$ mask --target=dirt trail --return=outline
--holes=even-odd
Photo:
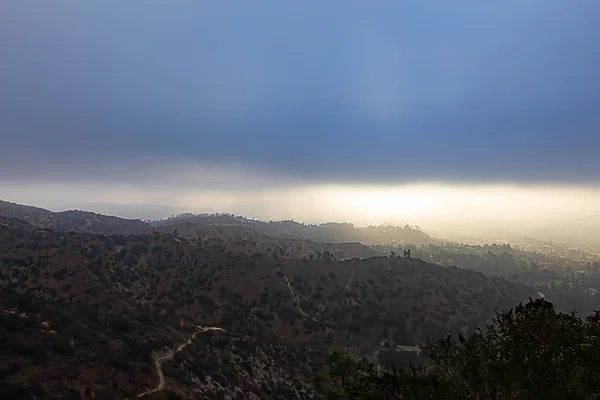
[[[354,270],[352,272],[351,277],[350,277],[347,285],[346,286],[347,291],[350,291],[350,286],[354,277],[356,272],[356,268],[354,268]]]
[[[292,302],[297,311],[305,317],[310,319],[315,322],[317,322],[317,320],[309,315],[301,308],[300,303],[302,299],[301,295],[300,295],[292,288],[291,284],[288,279],[284,272],[283,268],[288,261],[277,265],[276,271],[283,274],[283,278],[287,286],[290,293],[291,299],[292,297]]]
[[[311,319],[315,320],[307,314],[301,309],[300,304],[301,297],[295,293],[287,277],[283,275],[283,277],[290,292],[291,298],[292,296],[292,301],[296,308],[298,312],[299,312],[304,316],[310,319]]]
[[[140,398],[150,394],[158,392],[163,390],[165,385],[165,379],[164,374],[162,368],[162,364],[166,361],[173,358],[175,354],[182,351],[186,347],[192,343],[197,334],[204,333],[210,331],[218,331],[225,332],[225,330],[221,328],[212,326],[210,327],[206,327],[196,326],[196,332],[193,333],[187,341],[177,347],[176,349],[161,357],[154,357],[154,363],[157,373],[159,377],[159,382],[157,386],[153,389],[149,389],[137,395],[136,397]]]

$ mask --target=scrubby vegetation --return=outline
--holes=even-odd
[[[382,399],[487,399],[541,400],[552,399],[597,399],[600,393],[600,312],[583,319],[572,313],[567,314],[555,312],[553,304],[542,299],[538,299],[498,314],[484,330],[479,329],[469,337],[448,335],[445,339],[430,342],[422,347],[427,359],[426,363],[418,367],[388,370],[364,359],[356,360],[348,353],[335,351],[331,354],[329,375],[322,387],[329,399],[370,399],[375,400]]]
[[[124,399],[157,387],[161,373],[165,379],[163,389],[146,398],[318,399],[312,377],[326,373],[331,349],[344,348],[348,353],[334,352],[329,359],[330,374],[316,383],[325,396],[334,399],[584,399],[597,397],[599,354],[598,313],[584,320],[571,313],[558,313],[552,304],[539,300],[496,314],[526,298],[537,296],[538,288],[512,277],[514,254],[504,247],[467,259],[481,267],[476,271],[426,262],[420,248],[396,247],[382,255],[359,243],[323,243],[290,236],[305,229],[315,233],[367,232],[371,235],[397,235],[396,228],[358,230],[342,223],[311,226],[288,222],[259,225],[264,229],[280,230],[289,237],[271,237],[242,225],[205,225],[195,220],[157,226],[138,235],[125,232],[136,225],[75,211],[68,221],[86,223],[69,232],[44,228],[38,209],[16,208],[28,222],[6,216],[0,224],[0,398],[19,398]],[[485,267],[507,264],[508,280],[485,274]],[[399,233],[421,235],[420,230],[404,227]],[[583,286],[591,282],[591,273],[577,279]],[[572,303],[556,301],[559,311]],[[550,281],[560,278],[542,270]],[[487,326],[482,322],[495,316]]]

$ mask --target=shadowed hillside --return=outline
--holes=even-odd
[[[198,334],[189,348],[184,349],[160,367],[166,378],[164,389],[148,396],[163,396],[169,390],[185,398],[214,398],[215,393],[230,394],[264,391],[272,398],[311,398],[310,375],[325,368],[327,351],[335,347],[346,348],[360,355],[376,355],[382,350],[419,343],[430,337],[437,337],[452,329],[464,330],[479,324],[494,312],[530,295],[528,289],[497,279],[490,279],[478,273],[437,266],[413,259],[380,257],[347,261],[304,259],[259,253],[232,252],[226,243],[215,246],[205,241],[158,233],[134,236],[64,233],[1,227],[0,232],[0,281],[4,295],[4,311],[18,327],[2,339],[3,347],[11,346],[16,339],[31,336],[29,343],[40,342],[54,334],[68,347],[46,347],[36,350],[18,348],[10,359],[18,364],[9,368],[4,379],[18,390],[35,390],[48,396],[68,387],[81,393],[108,390],[107,398],[116,398],[156,387],[158,378],[153,354],[166,354],[186,342],[199,326],[216,327],[225,331]],[[29,298],[43,300],[44,307],[24,316],[21,304],[8,293],[27,293]],[[115,360],[96,356],[95,339],[105,343]],[[53,372],[71,365],[81,372],[66,381]],[[60,313],[44,332],[40,331],[48,307]],[[196,352],[210,352],[210,363],[195,356]],[[42,351],[41,359],[36,361],[31,351]],[[45,377],[34,386],[35,375]],[[241,358],[252,360],[246,367]]]
[[[137,234],[148,233],[154,230],[173,233],[174,229],[186,230],[185,236],[198,236],[197,229],[206,230],[208,226],[222,226],[230,237],[233,233],[233,227],[238,227],[241,234],[247,236],[247,232],[253,232],[274,238],[303,239],[313,242],[332,243],[361,243],[365,245],[399,245],[409,243],[414,245],[440,243],[440,241],[431,237],[416,227],[372,226],[359,228],[347,223],[328,223],[317,225],[310,225],[289,221],[265,222],[227,214],[183,214],[166,219],[147,223],[140,220],[114,217],[86,211],[74,210],[59,212],[54,212],[41,208],[0,201],[0,216],[19,219],[39,228],[97,234]],[[373,255],[377,253],[364,248],[360,255],[349,255],[345,257]],[[190,224],[201,226],[193,231],[189,229]],[[215,237],[213,229],[211,237]],[[226,235],[223,239],[230,238]]]
[[[334,259],[340,259],[381,255],[381,252],[372,249],[360,243],[316,242],[303,238],[294,238],[270,236],[260,233],[245,225],[209,225],[194,223],[188,221],[155,227],[155,231],[175,234],[180,237],[189,239],[198,238],[214,245],[225,243],[231,251],[251,253],[261,252],[269,255],[275,253],[284,256],[322,258],[324,253],[329,253]]]
[[[66,232],[71,231],[99,234],[133,234],[146,233],[151,230],[148,224],[140,220],[126,219],[84,211],[74,210],[59,212],[54,212],[41,208],[13,203],[0,200],[0,216],[19,219],[28,223],[38,228],[49,229]]]
[[[303,238],[318,242],[359,242],[367,245],[374,244],[396,244],[409,243],[417,245],[439,243],[440,241],[431,237],[416,227],[372,226],[360,228],[348,223],[328,223],[317,225],[304,224],[292,221],[277,221],[265,222],[227,214],[182,214],[163,220],[151,222],[155,226],[171,225],[176,223],[187,222],[205,225],[243,225],[265,235],[276,237],[297,238]]]

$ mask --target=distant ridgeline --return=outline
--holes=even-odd
[[[385,225],[379,226],[357,227],[349,223],[302,224],[291,220],[265,222],[231,214],[198,214],[184,213],[162,220],[151,221],[150,224],[154,226],[161,226],[184,222],[201,224],[228,225],[243,225],[263,234],[272,236],[302,238],[315,241],[336,242],[359,242],[367,245],[376,244],[402,244],[406,243],[417,244],[441,244],[441,241],[431,237],[417,227],[406,226],[400,227]]]

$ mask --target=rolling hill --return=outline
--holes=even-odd
[[[232,251],[239,252],[254,253],[259,252],[271,255],[275,250],[285,256],[318,258],[327,251],[335,258],[340,259],[363,257],[381,256],[381,252],[372,249],[360,243],[316,242],[303,238],[296,238],[269,236],[258,232],[248,226],[240,225],[206,225],[187,221],[156,227],[153,231],[167,233],[175,233],[180,237],[191,239],[197,238],[213,244],[226,243],[228,248]]]
[[[0,200],[0,216],[18,219],[28,223],[38,228],[49,229],[66,232],[73,231],[85,233],[104,234],[133,234],[146,233],[151,230],[150,226],[141,220],[127,219],[104,215],[86,211],[72,210],[60,212],[54,212],[38,207],[17,204]]]
[[[266,222],[228,214],[182,214],[165,220],[153,221],[152,225],[156,226],[171,225],[175,223],[189,222],[205,225],[231,225],[244,226],[267,236],[291,238],[303,238],[317,242],[359,242],[366,245],[377,244],[397,244],[410,243],[415,245],[436,244],[441,242],[415,227],[405,226],[406,227],[384,226],[357,227],[348,223],[328,223],[317,225],[304,224],[293,221],[276,221]]]
[[[379,257],[349,260],[311,259],[235,250],[233,245],[157,232],[140,235],[100,235],[46,231],[33,227],[0,226],[0,275],[2,324],[1,337],[4,388],[45,398],[56,398],[56,393],[70,393],[68,398],[127,398],[156,388],[146,398],[259,398],[259,392],[270,398],[314,398],[310,375],[324,367],[328,351],[338,346],[369,357],[403,357],[400,350],[453,330],[470,330],[499,309],[504,309],[533,294],[526,288],[474,272],[437,266],[416,259]]]

